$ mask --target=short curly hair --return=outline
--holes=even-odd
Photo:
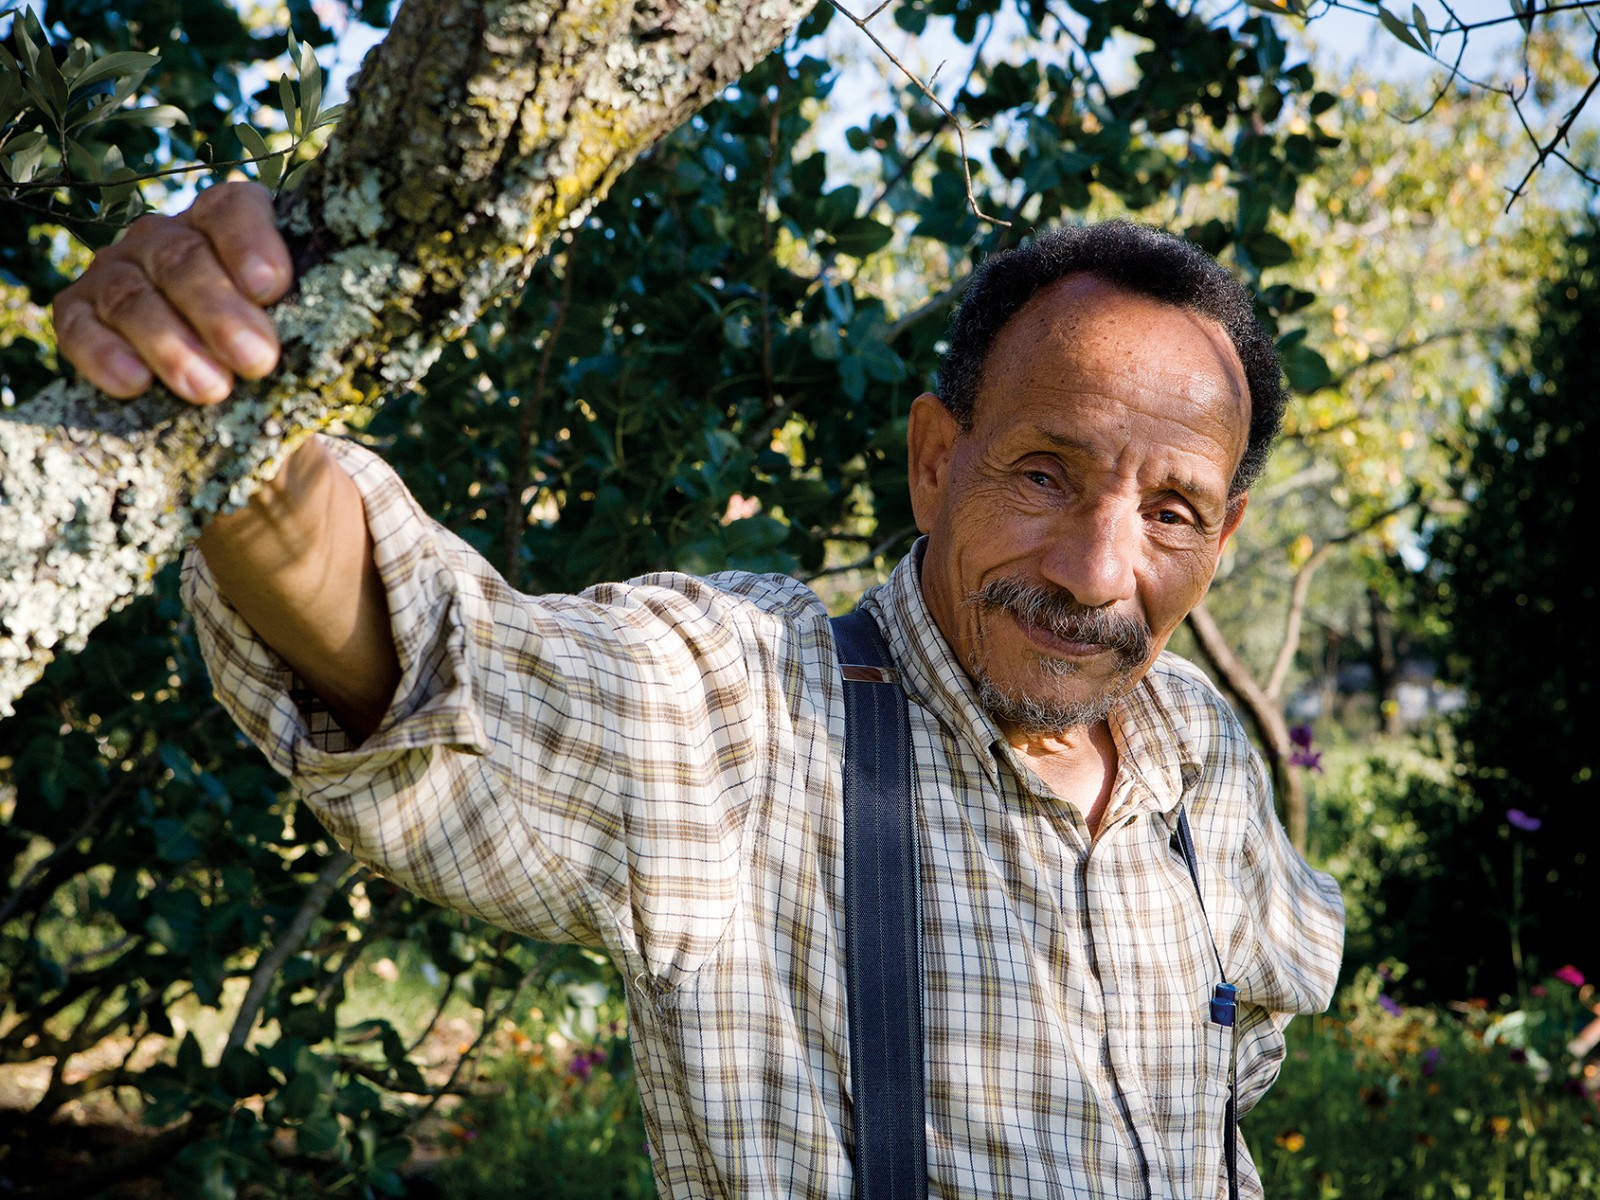
[[[1242,494],[1259,478],[1281,425],[1287,401],[1281,362],[1273,338],[1258,319],[1250,292],[1224,267],[1199,247],[1163,230],[1120,220],[1051,230],[1023,246],[993,255],[979,266],[950,322],[947,350],[938,372],[938,395],[964,431],[971,429],[984,365],[1001,329],[1041,290],[1070,275],[1087,274],[1124,289],[1214,320],[1227,333],[1243,366],[1249,391],[1251,413],[1246,450],[1230,484],[1230,495]]]

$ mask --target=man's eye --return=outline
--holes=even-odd
[[[1162,524],[1175,526],[1189,524],[1187,516],[1179,510],[1169,509],[1158,510],[1156,514],[1157,521]]]
[[[1037,470],[1025,471],[1025,477],[1031,482],[1039,486],[1044,487],[1052,486],[1054,481],[1052,477],[1048,472]]]

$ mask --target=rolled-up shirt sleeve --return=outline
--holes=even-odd
[[[572,596],[532,597],[516,592],[471,548],[429,518],[380,458],[349,442],[325,439],[362,494],[402,672],[391,706],[372,735],[356,748],[301,689],[292,672],[226,602],[197,550],[185,562],[184,592],[218,696],[240,726],[360,861],[438,903],[541,938],[605,946],[639,969],[665,974],[693,970],[713,948],[735,903],[745,817],[794,715],[794,631],[827,621],[819,601],[795,581],[742,575],[734,590],[685,576],[661,574]]]
[[[1337,983],[1345,930],[1345,914],[1340,889],[1332,876],[1311,867],[1295,850],[1274,810],[1272,788],[1258,754],[1249,756],[1249,789],[1253,807],[1237,860],[1237,881],[1246,909],[1242,926],[1253,940],[1246,955],[1249,971],[1239,983],[1247,1006],[1241,1028],[1241,1060],[1249,1064],[1239,1080],[1239,1113],[1252,1109],[1276,1077],[1283,1058],[1283,1031],[1293,1015],[1322,1012],[1329,1006]]]

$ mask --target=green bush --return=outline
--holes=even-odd
[[[1450,913],[1473,888],[1486,888],[1492,879],[1486,864],[1467,879],[1441,862],[1437,846],[1455,837],[1482,808],[1466,780],[1446,730],[1426,737],[1376,740],[1330,749],[1324,755],[1325,774],[1313,777],[1309,799],[1316,815],[1311,823],[1310,857],[1339,880],[1347,908],[1344,979],[1351,980],[1359,970],[1395,961],[1408,963],[1407,992],[1443,1002],[1457,996],[1428,987],[1459,971],[1458,960],[1442,957],[1439,931],[1432,923],[1415,919],[1419,911]],[[1509,959],[1511,905],[1506,906],[1507,921],[1473,931],[1481,947],[1495,945]]]
[[[1284,1075],[1243,1124],[1271,1200],[1357,1196],[1365,1200],[1554,1200],[1600,1193],[1600,1142],[1595,1095],[1565,1044],[1595,998],[1558,979],[1533,990],[1527,1007],[1496,1011],[1483,1004],[1459,1004],[1446,1009],[1405,1007],[1392,997],[1403,972],[1397,967],[1387,974],[1365,969],[1342,993],[1335,1014],[1292,1023]]]
[[[620,1006],[599,996],[596,983],[585,983],[557,1002],[566,1004],[561,1019],[552,1025],[543,1020],[544,1008],[534,1007],[528,1019],[502,1032],[494,1056],[477,1082],[490,1092],[470,1096],[451,1112],[443,1141],[460,1149],[431,1176],[446,1200],[516,1200],[519,1196],[544,1200],[643,1200],[656,1196],[630,1048],[622,1024]]]

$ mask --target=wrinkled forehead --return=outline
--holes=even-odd
[[[1137,293],[1090,275],[1078,274],[1050,284],[1029,300],[1001,329],[985,361],[978,388],[979,410],[986,392],[1012,385],[1020,377],[1069,389],[1080,380],[1086,386],[1122,379],[1139,388],[1221,406],[1239,429],[1241,456],[1250,420],[1249,384],[1240,357],[1225,329],[1212,317]]]

